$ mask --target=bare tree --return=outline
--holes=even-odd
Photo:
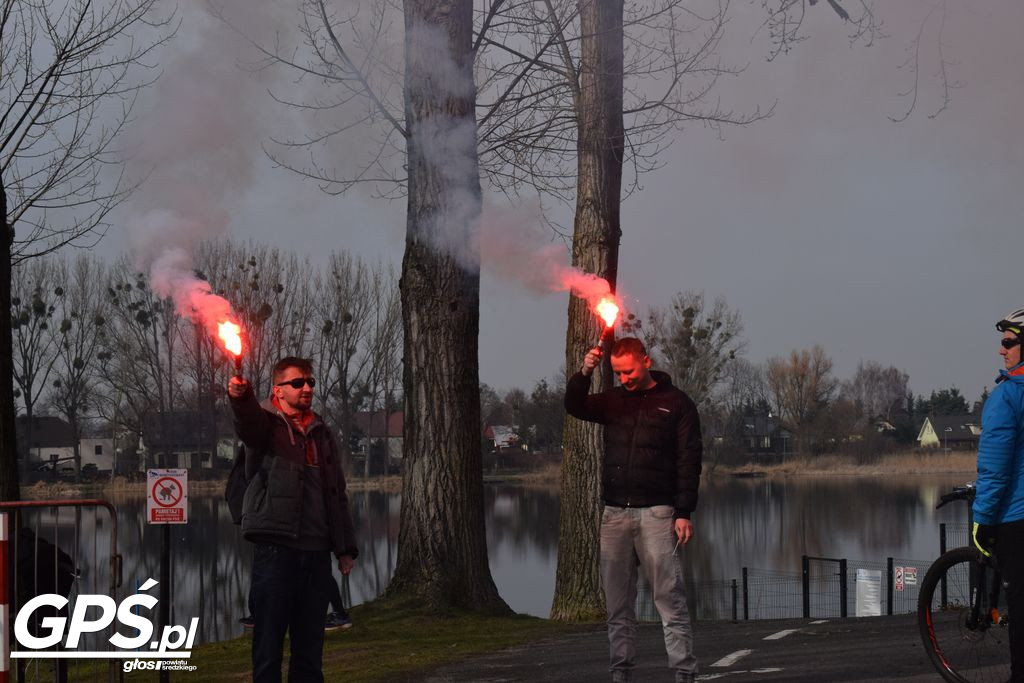
[[[97,364],[106,342],[109,303],[104,294],[105,270],[101,261],[86,255],[81,255],[70,266],[62,261],[60,268],[66,289],[56,311],[59,321],[58,360],[50,400],[71,427],[75,442],[74,461],[76,479],[81,477],[81,461],[80,444],[84,419],[93,402],[98,372]]]
[[[499,595],[489,570],[485,531],[478,389],[479,269],[472,247],[476,242],[481,205],[474,113],[475,92],[472,68],[472,5],[470,0],[405,0],[405,100],[409,189],[406,242],[400,283],[403,325],[405,417],[403,448],[403,485],[398,560],[388,594],[420,598],[434,606],[456,606],[478,611],[505,613],[511,611]]]
[[[726,414],[732,414],[752,406],[765,405],[771,405],[771,395],[766,381],[764,368],[743,358],[737,358],[724,366],[717,402]]]
[[[315,332],[312,326],[314,311],[312,268],[307,258],[301,259],[294,254],[251,242],[238,244],[230,240],[219,240],[201,244],[196,259],[199,276],[209,282],[213,291],[228,300],[239,319],[243,337],[243,363],[246,375],[258,396],[270,394],[270,367],[283,355],[307,355],[312,352]]]
[[[59,334],[55,327],[54,314],[64,294],[64,283],[56,263],[51,259],[41,259],[18,266],[15,270],[11,315],[14,346],[14,368],[15,398],[20,398],[25,414],[25,449],[21,456],[27,459],[33,436],[33,419],[36,406],[48,387],[49,379],[58,360]]]
[[[389,457],[389,426],[391,411],[401,383],[400,366],[401,331],[402,323],[400,295],[397,279],[390,270],[376,269],[371,280],[370,295],[374,304],[366,354],[369,369],[365,393],[371,419],[382,410],[383,437],[385,466]],[[364,464],[364,476],[370,476],[373,450],[368,447]]]
[[[817,5],[819,0],[766,0],[761,3],[767,15],[762,26],[768,33],[771,45],[769,60],[773,60],[781,54],[789,53],[796,45],[807,38],[804,28],[805,19],[810,7]],[[825,4],[849,27],[848,37],[851,44],[861,43],[868,46],[884,36],[881,30],[881,20],[876,17],[871,0],[825,0]]]
[[[325,412],[333,415],[339,427],[340,445],[343,463],[347,468],[350,464],[354,412],[359,401],[358,391],[361,384],[365,384],[369,370],[366,351],[367,339],[376,316],[378,303],[372,297],[370,268],[361,260],[343,252],[331,254],[326,273],[317,275],[314,288],[318,294],[314,303],[315,323],[318,332],[314,346],[314,355],[324,388],[320,394],[325,406]]]
[[[580,172],[587,170],[576,162],[595,141],[585,132],[587,119],[595,115],[584,110],[593,103],[584,99],[583,81],[589,69],[593,78],[609,81],[607,88],[619,90],[621,127],[619,157],[627,194],[638,187],[639,175],[659,167],[659,154],[672,143],[672,134],[688,125],[699,124],[719,131],[723,125],[747,124],[770,114],[757,111],[742,113],[723,108],[712,93],[720,78],[738,74],[741,70],[727,66],[716,54],[726,26],[728,2],[713,0],[696,9],[681,0],[633,0],[609,5],[591,0],[538,0],[523,2],[486,2],[477,39],[481,95],[478,103],[481,147],[481,168],[489,185],[512,196],[524,188],[565,202],[578,201]],[[619,71],[602,70],[611,64],[587,65],[583,46],[612,39],[603,25],[599,36],[589,32],[593,25],[584,26],[584,17],[599,11],[613,18]]]
[[[766,381],[781,418],[788,428],[795,433],[803,448],[810,446],[807,442],[808,430],[820,410],[825,408],[834,395],[837,383],[832,374],[832,362],[820,345],[816,345],[809,350],[793,350],[788,358],[772,357],[766,363]]]
[[[860,361],[853,377],[840,385],[839,393],[841,398],[848,400],[856,406],[861,417],[871,421],[880,418],[891,422],[895,415],[905,404],[908,393],[909,375],[891,366],[886,368],[874,361]]]
[[[166,419],[171,410],[180,407],[184,390],[181,368],[181,327],[184,323],[171,300],[159,298],[148,286],[144,275],[133,271],[126,258],[121,258],[111,266],[107,290],[110,306],[112,330],[107,336],[108,345],[103,351],[110,359],[100,367],[105,390],[111,395],[125,397],[119,412],[121,426],[132,430],[141,438],[146,419],[160,420],[162,434],[169,433]],[[147,465],[168,466],[165,454],[154,454],[160,457]]]
[[[896,94],[905,104],[899,113],[888,118],[895,122],[905,121],[919,108],[926,81],[931,80],[938,93],[937,103],[931,106],[928,118],[935,118],[948,107],[953,91],[963,85],[950,74],[954,63],[946,53],[947,20],[950,14],[947,0],[921,3],[921,16],[917,23],[917,29],[907,42],[907,58],[897,67],[907,75],[908,85]],[[806,39],[805,20],[810,9],[818,4],[819,0],[763,0],[762,5],[767,15],[762,27],[768,34],[770,42],[769,60],[790,52],[796,45]],[[883,21],[876,13],[872,0],[825,0],[821,11],[833,12],[847,27],[849,44],[869,47],[879,40],[888,37],[882,30]],[[934,45],[933,49],[926,55],[926,48]],[[925,61],[931,63],[926,69]]]
[[[577,96],[576,119],[579,150],[572,258],[574,268],[605,278],[613,289],[617,281],[622,170],[625,141],[623,118],[623,1],[607,2],[580,2],[580,57],[577,65],[568,57],[563,66],[574,69]],[[600,486],[603,457],[602,430],[594,424],[567,417],[563,437],[563,461],[560,494],[559,556],[551,615],[552,619],[577,620],[599,617],[604,611],[598,557],[601,498]],[[570,297],[566,343],[566,369],[576,369],[595,338],[595,320],[587,302],[579,297]],[[611,387],[611,370],[606,359],[591,386],[595,392]]]
[[[648,329],[648,348],[660,368],[669,372],[675,384],[689,395],[699,408],[708,409],[716,397],[716,391],[727,368],[745,349],[745,341],[741,338],[743,327],[739,313],[729,308],[724,297],[717,297],[710,306],[706,305],[703,291],[688,291],[674,295],[669,307],[665,309],[655,307],[651,309]]]
[[[11,265],[31,256],[49,253],[66,244],[88,244],[102,235],[106,215],[133,189],[116,173],[110,174],[105,170],[115,158],[114,140],[130,117],[135,94],[145,83],[134,75],[151,51],[169,36],[170,23],[150,16],[156,0],[115,0],[105,3],[82,0],[39,2],[32,0],[4,0],[0,8],[0,55],[4,67],[0,72],[0,195],[4,196],[0,233],[0,289],[7,290],[11,282]],[[0,363],[0,390],[5,408],[0,414],[0,499],[11,500],[18,498],[11,369],[6,360]],[[0,358],[9,358],[12,350],[10,308],[5,296],[0,306]],[[151,40],[135,39],[140,28]]]

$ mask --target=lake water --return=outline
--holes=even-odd
[[[740,578],[742,569],[800,572],[802,554],[883,563],[888,556],[919,567],[921,574],[939,551],[939,522],[965,522],[963,503],[934,510],[938,496],[968,478],[963,475],[938,476],[753,479],[718,477],[702,483],[699,509],[694,518],[696,536],[683,553],[687,576],[693,582]],[[232,522],[221,496],[212,494],[190,497],[188,526],[172,526],[174,609],[172,623],[186,623],[193,617],[200,616],[200,643],[235,637],[243,632],[236,620],[244,614],[250,578],[251,549]],[[489,485],[486,490],[486,520],[491,571],[502,597],[517,612],[547,617],[553,593],[557,553],[559,502],[556,488]],[[348,585],[353,605],[369,600],[384,591],[396,561],[400,495],[373,491],[351,493],[352,511],[362,551]],[[118,500],[118,546],[123,558],[123,595],[150,577],[159,578],[160,529],[146,526],[144,499]],[[106,554],[109,525],[104,514],[83,513],[77,525],[63,513],[59,514],[60,546],[77,545],[83,572],[81,592],[94,592],[94,583],[103,591],[102,569],[94,569],[92,557]],[[41,514],[41,533],[52,538],[50,516]]]

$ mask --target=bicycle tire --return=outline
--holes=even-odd
[[[993,575],[992,569],[981,561],[981,554],[975,548],[963,547],[947,551],[930,566],[921,585],[918,601],[918,623],[923,644],[930,660],[945,681],[952,683],[1002,683],[1009,679],[1010,655],[1008,625],[1008,615],[1001,614],[999,621],[980,628],[969,626],[969,619],[971,612],[971,577],[972,566],[982,570],[983,585],[987,586]],[[982,613],[989,615],[989,593],[987,589],[982,591]],[[945,579],[945,605],[943,605],[943,579]],[[1003,603],[1001,612],[1006,612]]]

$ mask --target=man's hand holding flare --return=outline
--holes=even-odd
[[[249,390],[249,382],[243,377],[235,375],[230,378],[228,385],[228,396],[235,399],[241,398]]]
[[[585,376],[590,376],[599,363],[603,353],[599,345],[589,351],[584,358],[581,369],[581,373]]]

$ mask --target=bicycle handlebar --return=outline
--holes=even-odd
[[[964,485],[955,487],[950,493],[945,494],[940,498],[940,502],[936,506],[936,510],[947,504],[958,500],[973,501],[975,496],[975,487],[973,482],[969,482]]]

